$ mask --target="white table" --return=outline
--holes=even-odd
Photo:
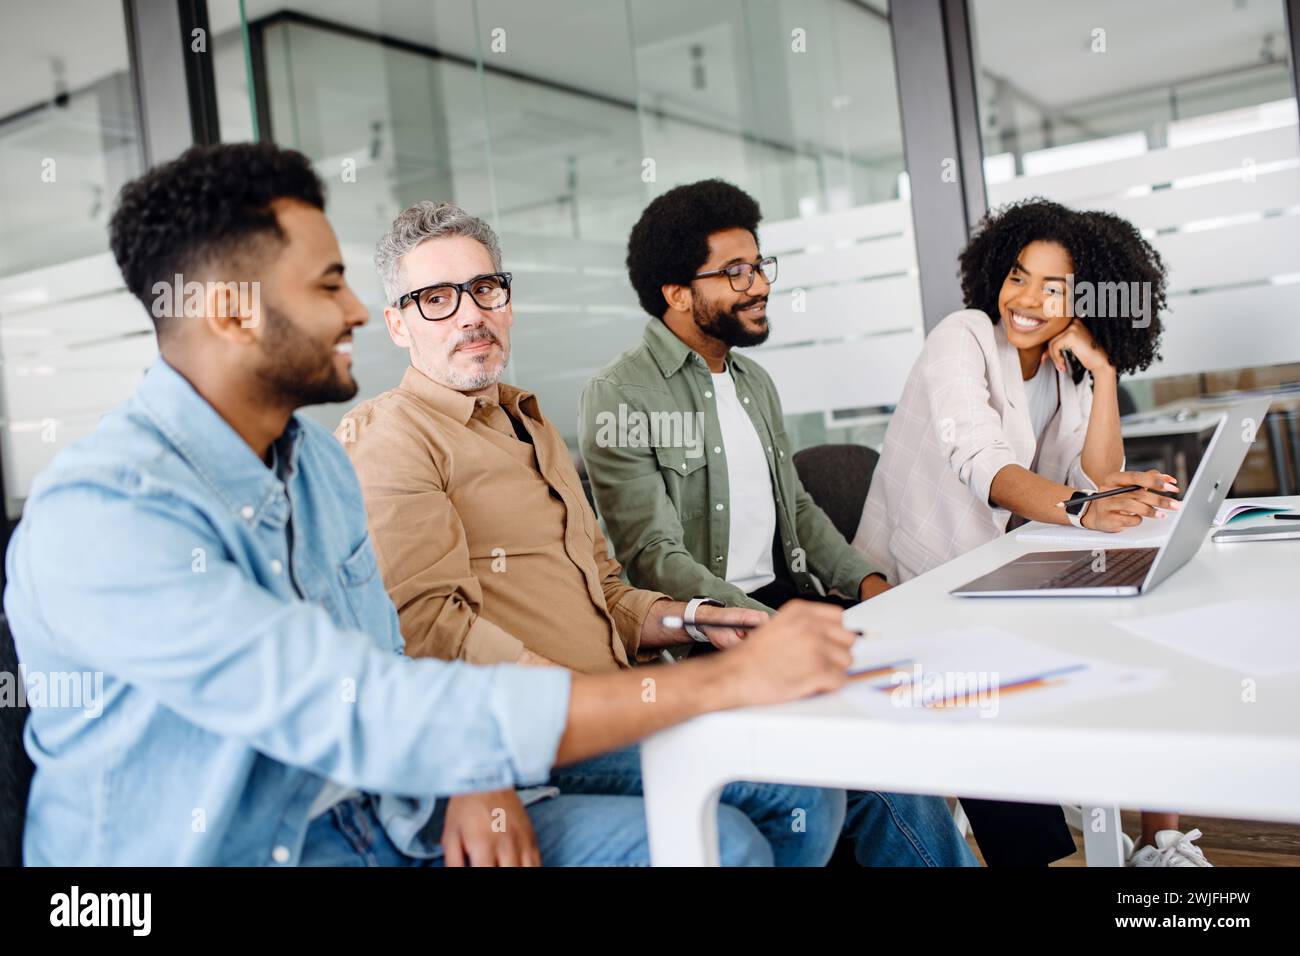
[[[720,788],[738,780],[1072,804],[1103,808],[1108,825],[1102,834],[1085,827],[1085,848],[1091,865],[1120,863],[1119,806],[1300,823],[1300,674],[1269,678],[1219,668],[1114,627],[1115,620],[1189,608],[1231,598],[1293,596],[1300,592],[1300,540],[1214,545],[1208,541],[1191,561],[1147,595],[1127,598],[958,599],[947,591],[1027,551],[1072,547],[1037,543],[1032,549],[1009,534],[845,613],[847,622],[886,636],[918,636],[963,626],[993,625],[1067,653],[1167,673],[1160,687],[1031,716],[1004,714],[993,720],[880,720],[834,694],[789,704],[706,715],[653,736],[641,745],[651,855],[655,865],[718,865],[716,809]],[[1300,510],[1300,498],[1254,499]],[[1255,701],[1243,702],[1243,679],[1255,678]],[[1299,620],[1292,633],[1300,656]]]

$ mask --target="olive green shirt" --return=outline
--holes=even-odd
[[[767,609],[725,579],[730,529],[728,471],[708,364],[658,319],[647,321],[642,342],[622,354],[587,382],[580,402],[578,437],[594,496],[620,562],[634,586],[658,590],[680,600],[706,595],[732,606]],[[727,363],[738,396],[764,446],[776,499],[777,537],[786,568],[776,567],[777,575],[793,581],[801,594],[816,595],[820,586],[856,599],[862,578],[881,571],[854,549],[804,490],[795,469],[780,402],[772,378],[756,363],[732,350]]]

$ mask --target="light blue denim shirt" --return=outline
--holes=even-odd
[[[403,656],[397,616],[377,572],[359,488],[346,454],[326,429],[296,416],[277,443],[278,477],[179,373],[159,358],[133,396],[37,477],[7,554],[6,609],[29,689],[76,686],[68,675],[93,675],[103,688],[92,708],[49,694],[32,704],[24,742],[35,764],[24,842],[26,864],[292,865],[299,859],[310,805],[327,780],[380,796],[380,816],[390,837],[407,854],[428,857],[435,852],[432,795],[541,783],[547,778],[565,722],[571,678],[560,668],[480,667]]]

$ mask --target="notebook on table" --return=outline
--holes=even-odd
[[[1161,519],[1144,518],[1141,524],[1118,532],[1104,532],[1070,526],[1031,522],[1021,527],[1016,533],[1017,540],[1041,543],[1059,543],[1111,547],[1147,547],[1158,546],[1167,540],[1172,526],[1169,518]],[[1288,509],[1240,499],[1228,499],[1221,505],[1213,521],[1215,528],[1243,518],[1284,512]]]

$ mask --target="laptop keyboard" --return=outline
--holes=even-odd
[[[1079,561],[1051,579],[1047,586],[1052,589],[1082,587],[1113,586],[1138,586],[1143,582],[1159,549],[1155,548],[1137,548],[1133,549],[1110,549],[1103,551],[1105,563],[1104,570],[1094,569],[1095,557],[1090,556]]]

